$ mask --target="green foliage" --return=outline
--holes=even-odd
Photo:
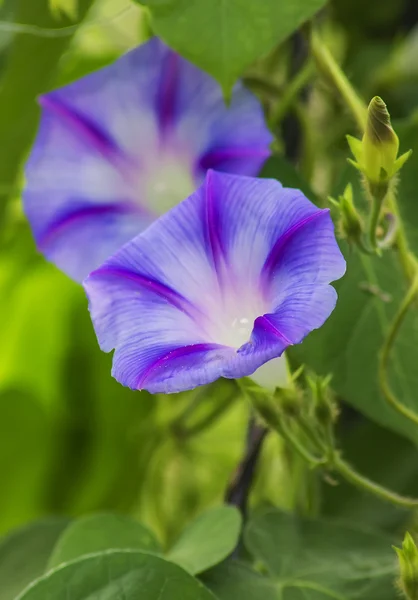
[[[387,487],[406,496],[414,497],[418,496],[418,481],[416,477],[415,461],[417,456],[417,448],[407,439],[369,421],[363,421],[353,427],[340,430],[338,438],[345,457],[364,474]],[[407,511],[383,502],[369,495],[340,480],[337,485],[322,485],[322,511],[325,516],[359,524],[393,533],[400,530],[408,517]]]
[[[89,554],[97,553],[103,550],[114,549],[132,549],[155,553],[161,553],[161,547],[152,532],[134,520],[120,515],[103,513],[84,517],[77,520],[68,526],[60,537],[55,546],[48,562],[48,569],[52,569],[63,563],[68,562]]]
[[[293,355],[297,360],[307,363],[319,373],[333,373],[333,386],[343,398],[375,421],[407,436],[414,441],[418,440],[416,427],[390,407],[382,396],[377,378],[378,356],[391,321],[406,290],[406,285],[396,256],[386,253],[383,259],[379,257],[369,257],[355,253],[346,253],[348,264],[346,275],[336,286],[339,296],[338,305],[328,322],[319,330],[312,333],[302,345],[294,348]],[[411,312],[399,334],[391,355],[390,380],[401,402],[418,412],[418,399],[415,393],[417,378],[415,355],[412,351],[418,341],[417,317],[415,312]],[[413,249],[418,250],[417,238],[415,233],[416,211],[412,180],[415,176],[417,165],[418,137],[416,127],[412,123],[411,128],[404,128],[409,135],[400,137],[406,144],[410,144],[414,151],[409,163],[404,168],[399,189],[402,211],[406,216],[407,229]],[[360,185],[356,184],[354,194],[359,199],[361,192]],[[353,177],[351,172],[345,171],[345,177]],[[340,184],[343,190],[345,178]]]
[[[201,583],[194,579],[179,567],[158,557],[134,551],[112,551],[91,555],[51,571],[28,588],[19,596],[17,600],[54,600],[60,598],[64,589],[67,600],[137,600],[139,590],[142,600],[214,600],[212,595]]]
[[[195,520],[189,524],[167,554],[168,559],[178,564],[193,575],[200,573],[219,563],[233,551],[237,544],[241,526],[241,517],[239,511],[233,507],[225,506],[209,510],[201,515]]]
[[[48,37],[18,33],[12,41],[8,50],[8,60],[2,74],[0,93],[0,130],[2,134],[2,143],[0,147],[0,217],[4,213],[6,200],[15,192],[22,163],[36,129],[38,116],[38,109],[35,103],[36,95],[46,91],[52,85],[58,62],[71,41],[71,35]],[[75,23],[66,18],[58,25],[51,14],[48,0],[17,0],[14,5],[16,22],[51,29]],[[78,19],[82,20],[93,0],[79,0]]]
[[[274,581],[269,578],[265,577],[245,564],[235,561],[229,561],[203,574],[201,578],[204,583],[215,595],[220,600],[277,600],[278,596],[278,591]]]
[[[293,359],[310,367],[323,375],[333,373],[333,388],[348,402],[375,421],[418,442],[418,432],[416,427],[387,404],[380,391],[377,375],[378,367],[378,356],[391,321],[406,290],[406,285],[397,258],[387,253],[383,258],[360,255],[343,246],[348,265],[345,277],[335,284],[339,297],[336,309],[322,328],[314,332],[301,344],[291,349],[290,354]],[[411,312],[400,332],[392,352],[390,380],[401,401],[418,412],[418,398],[415,393],[417,378],[415,354],[412,350],[418,342],[418,323],[416,313]],[[400,185],[401,209],[405,219],[409,239],[413,248],[418,252],[418,223],[415,192],[415,175],[418,163],[418,127],[413,120],[399,129],[403,143],[414,149],[409,163],[404,166]],[[300,187],[316,204],[318,199],[303,179],[288,165],[275,156],[263,169],[263,175],[281,180],[284,185]],[[355,197],[359,199],[362,192],[359,184],[349,169],[345,169],[339,188],[343,190],[347,181],[353,180]]]
[[[61,518],[51,519],[35,523],[24,528],[18,530],[3,539],[0,544],[0,600],[12,600],[28,585],[43,574],[46,568],[51,551],[61,533],[68,526],[68,520]]]
[[[396,594],[392,586],[395,570],[393,556],[390,547],[390,538],[367,530],[362,530],[353,525],[348,525],[320,520],[313,521],[294,517],[277,511],[269,510],[261,513],[248,523],[245,535],[246,546],[256,560],[261,562],[285,597],[290,599],[302,597],[317,600],[329,598],[354,599],[365,599],[395,600]]]
[[[0,407],[0,532],[7,534],[0,542],[0,600],[104,600],[327,600],[396,600],[399,574],[391,544],[399,544],[406,529],[416,533],[414,516],[309,466],[272,432],[265,439],[248,494],[250,516],[222,504],[245,451],[249,408],[232,382],[223,380],[199,390],[164,398],[124,389],[110,377],[110,358],[99,351],[81,289],[36,254],[19,201],[24,161],[38,123],[37,95],[109,62],[150,34],[149,27],[180,53],[218,79],[227,96],[239,76],[259,95],[274,133],[276,154],[266,162],[261,175],[301,189],[317,206],[328,206],[327,196],[338,197],[350,183],[355,206],[368,212],[357,172],[347,165],[346,133],[361,137],[331,80],[312,68],[307,31],[298,28],[324,6],[326,0],[144,0],[129,4],[128,0],[0,0]],[[347,275],[336,285],[340,299],[329,322],[288,353],[293,367],[333,376],[331,385],[340,403],[341,415],[336,437],[345,458],[368,477],[402,494],[418,497],[417,456],[418,428],[384,401],[378,379],[378,359],[387,331],[407,288],[396,245],[379,256],[362,255],[341,243],[348,262]],[[411,2],[338,0],[322,13],[323,34],[331,53],[366,100],[380,93],[389,106],[402,152],[414,151],[400,173],[396,194],[409,246],[418,255],[417,171],[418,167],[418,82],[416,65],[417,21]],[[418,413],[417,374],[418,323],[416,302],[411,308],[390,352],[389,382],[401,403]],[[303,375],[297,385],[307,385]]]
[[[173,48],[201,68],[207,71],[220,82],[228,97],[236,80],[249,65],[270,51],[324,6],[326,0],[292,0],[292,2],[278,2],[274,0],[265,0],[258,2],[250,0],[139,0],[141,4],[147,6],[151,15],[151,23],[153,30]]]

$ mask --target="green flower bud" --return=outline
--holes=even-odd
[[[354,204],[353,197],[353,192],[351,184],[348,184],[345,189],[343,194],[339,196],[337,201],[329,197],[329,201],[338,208],[340,216],[339,226],[341,231],[341,235],[350,243],[361,245],[361,240],[363,229],[361,218]]]
[[[399,139],[392,127],[389,113],[383,100],[376,96],[371,101],[368,108],[368,113],[366,129],[361,141],[349,135],[347,138],[350,148],[356,160],[349,159],[351,163],[365,175],[374,196],[383,198],[387,191],[389,182],[400,169],[409,157],[412,151],[408,152],[397,158],[399,147]]]
[[[399,586],[408,600],[418,600],[418,550],[412,537],[407,531],[402,545],[402,549],[395,547],[394,548],[398,556],[399,561],[400,573]]]
[[[338,416],[338,408],[334,400],[329,386],[331,379],[331,375],[324,377],[316,375],[311,375],[306,377],[307,382],[311,391],[314,409],[314,413],[318,423],[322,426],[329,427],[334,424]]]
[[[396,160],[399,148],[399,139],[391,125],[390,116],[388,111],[386,105],[380,97],[374,97],[371,101],[368,108],[368,116],[366,130],[363,137],[362,144],[363,155],[365,171],[369,180],[377,183],[390,177]]]

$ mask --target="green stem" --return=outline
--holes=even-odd
[[[388,366],[390,353],[400,328],[409,309],[418,292],[418,273],[416,273],[411,285],[391,325],[380,354],[379,365],[379,381],[382,392],[387,402],[401,414],[413,422],[418,425],[418,415],[398,400],[391,389],[388,380]]]
[[[316,467],[326,464],[326,459],[317,457],[310,453],[294,435],[292,431],[288,426],[285,419],[281,419],[280,425],[276,428],[276,432],[283,437],[283,438],[304,460],[308,462],[311,466]]]
[[[368,492],[380,498],[393,504],[407,508],[418,508],[418,499],[411,498],[402,496],[374,482],[358,473],[345,461],[338,455],[333,456],[333,462],[332,466],[334,470],[340,474],[344,479],[358,488]]]
[[[374,194],[370,191],[371,199],[371,209],[369,222],[368,229],[368,239],[370,247],[374,253],[380,254],[377,238],[377,229],[381,213],[382,206],[385,199],[386,195],[379,196]]]
[[[407,508],[414,508],[418,507],[418,499],[411,498],[402,496],[370,480],[366,477],[356,472],[354,468],[342,458],[339,452],[333,447],[328,447],[322,459],[312,455],[295,435],[288,426],[286,416],[282,414],[274,398],[259,394],[246,393],[256,411],[271,429],[275,431],[309,464],[313,467],[322,467],[338,473],[347,481],[357,487],[393,504]]]
[[[313,30],[311,34],[311,50],[319,71],[328,79],[332,81],[333,84],[340,93],[348,107],[349,107],[361,131],[365,130],[367,119],[367,109],[364,103],[356,92],[328,49],[322,41],[318,31]]]
[[[286,115],[286,114],[294,103],[300,92],[309,82],[313,77],[315,73],[315,67],[313,62],[308,60],[289,83],[285,89],[279,101],[273,110],[269,120],[271,127],[277,127]]]
[[[211,412],[193,424],[187,426],[187,421],[194,412],[196,408],[200,405],[203,400],[207,401],[207,394],[204,392],[195,396],[191,402],[176,420],[171,425],[171,429],[175,434],[177,436],[183,439],[192,437],[211,427],[222,415],[230,409],[233,403],[238,397],[236,390],[222,400],[222,402],[215,406]]]
[[[329,51],[323,43],[317,31],[313,30],[311,34],[311,49],[319,70],[327,79],[332,81],[333,84],[345,101],[347,106],[361,131],[365,130],[367,119],[367,107],[349,81]],[[400,262],[406,278],[410,283],[414,277],[415,271],[412,261],[407,238],[394,192],[392,188],[389,192],[386,199],[388,207],[397,220],[397,225],[398,229],[396,237],[396,241]],[[374,219],[378,218],[378,214],[375,214]]]
[[[313,466],[319,466],[324,464],[324,459],[315,456],[297,439],[281,413],[280,409],[274,399],[262,394],[253,394],[246,392],[247,396],[256,412],[270,428],[275,431],[306,461]]]
[[[396,245],[399,258],[405,276],[408,281],[412,281],[415,275],[414,260],[410,258],[412,256],[407,239],[403,222],[400,213],[394,190],[390,190],[387,196],[387,205],[390,211],[395,216],[397,228],[396,239]]]
[[[271,97],[272,98],[277,98],[278,95],[280,95],[281,91],[280,87],[274,83],[260,77],[253,75],[249,75],[243,79],[244,84],[252,90]]]

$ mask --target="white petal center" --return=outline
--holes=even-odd
[[[231,291],[214,301],[210,307],[206,305],[205,310],[206,314],[210,315],[210,321],[205,328],[211,342],[228,346],[235,348],[239,348],[249,341],[254,325],[255,319],[269,311],[267,304],[260,293],[246,291],[240,294],[235,291]]]
[[[193,176],[192,162],[188,157],[181,153],[177,155],[172,151],[155,156],[147,162],[145,168],[142,172],[139,184],[139,200],[147,205],[148,208],[154,212],[161,214],[165,212],[186,198],[196,189],[197,185]]]

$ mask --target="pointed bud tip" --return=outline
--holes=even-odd
[[[410,534],[406,532],[402,545],[402,549],[394,547],[394,549],[398,555],[400,574],[399,585],[408,600],[416,600],[418,597],[418,551],[414,540]]]
[[[385,102],[379,97],[375,96],[371,101],[368,108],[368,117],[366,131],[367,135],[369,136],[371,141],[377,145],[388,141],[392,141],[396,135],[391,125],[390,115],[387,109]]]

